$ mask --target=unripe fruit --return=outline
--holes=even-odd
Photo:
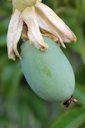
[[[42,98],[46,100],[51,101],[64,102],[72,96],[74,90],[75,84],[75,80],[73,71],[71,66],[68,60],[58,45],[58,44],[55,43],[50,39],[46,37],[44,37],[45,42],[47,43],[49,47],[47,51],[45,52],[43,52],[36,48],[28,41],[22,45],[21,50],[21,54],[22,58],[21,63],[23,72],[26,79],[30,86],[34,91],[34,92]]]

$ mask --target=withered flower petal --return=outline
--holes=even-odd
[[[20,11],[19,11],[16,9],[13,14],[10,21],[8,29],[7,40],[8,53],[8,57],[11,59],[15,60],[15,55],[17,55],[20,59],[20,56],[17,49],[17,44],[20,38],[22,30],[23,24],[23,22],[21,18],[20,17],[21,14]]]

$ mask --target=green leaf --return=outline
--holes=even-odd
[[[43,122],[47,121],[48,117],[48,111],[46,103],[40,98],[30,90],[29,89],[28,87],[27,89],[23,90],[22,89],[22,94],[20,95],[22,95],[24,99],[22,100],[26,103],[27,103],[28,106],[33,113],[34,113],[35,117],[42,121],[45,121]],[[28,86],[27,84],[26,86]]]
[[[78,101],[78,105],[79,104],[85,105],[85,86],[83,85],[81,85],[77,84],[76,87],[74,94],[76,98],[77,96]]]
[[[0,47],[5,46],[6,46],[7,42],[6,39],[6,35],[2,35],[1,37],[0,35]]]
[[[10,99],[11,99],[15,97],[18,93],[17,93],[19,86],[19,82],[22,74],[21,71],[19,63],[14,64],[16,65],[11,65],[10,63],[10,67],[6,68],[5,72],[3,73],[5,73],[4,76],[4,77],[6,81],[5,80],[7,87],[6,91],[7,89],[8,101],[10,97]]]
[[[0,36],[4,34],[7,34],[7,29],[9,24],[10,18],[6,18],[6,19],[0,21]]]
[[[77,109],[68,110],[67,112],[60,116],[60,118],[56,119],[54,122],[54,124],[53,122],[50,128],[78,128],[81,124],[85,122],[85,108],[75,108]]]

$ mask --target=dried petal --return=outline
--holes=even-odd
[[[62,44],[63,46],[63,41],[65,42],[74,41],[75,43],[76,39],[76,36],[74,34],[62,20],[54,13],[52,9],[51,9],[47,6],[42,3],[37,3],[35,7],[36,9],[36,13],[38,22],[41,28],[46,30],[47,31],[48,31],[56,36]]]
[[[7,37],[7,41],[8,53],[8,57],[11,59],[15,60],[15,53],[20,59],[20,56],[17,49],[17,44],[20,38],[21,33],[22,31],[23,23],[21,18],[20,17],[20,12],[16,9],[14,13],[11,18],[9,25]]]
[[[26,24],[28,28],[28,32],[27,32],[29,40],[38,48],[42,50],[46,50],[48,47],[46,43],[45,43],[41,34],[39,28],[36,17],[35,12],[35,11],[34,7],[30,7],[32,8],[26,8],[22,13],[22,18]]]

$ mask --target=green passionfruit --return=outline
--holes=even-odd
[[[42,98],[48,101],[51,101],[64,102],[64,103],[67,107],[72,100],[72,96],[72,95],[74,91],[75,85],[75,79],[73,70],[71,66],[71,65],[66,57],[58,45],[58,44],[55,43],[50,39],[46,37],[44,37],[45,42],[47,43],[49,47],[47,51],[45,52],[43,52],[33,46],[30,42],[30,41],[25,42],[21,47],[21,55],[22,57],[21,62],[22,70],[26,79],[30,86],[36,94],[40,96]],[[75,99],[73,100],[74,102],[75,100]]]

